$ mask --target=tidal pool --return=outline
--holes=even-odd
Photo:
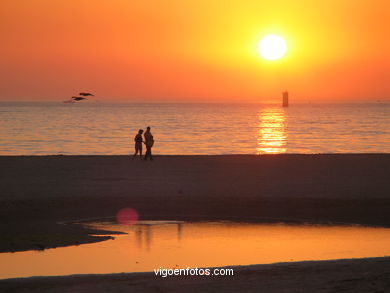
[[[37,251],[31,251],[11,253],[0,253],[0,279],[6,278],[79,274],[96,274],[130,272],[143,272],[161,268],[199,268],[219,266],[261,264],[296,261],[390,256],[390,229],[382,228],[355,226],[299,225],[222,222],[185,222],[139,221],[136,225],[127,226],[108,222],[93,223],[89,225],[100,229],[125,232],[123,235],[113,235],[115,239],[96,243]]]

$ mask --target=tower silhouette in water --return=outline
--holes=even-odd
[[[289,95],[288,91],[284,91],[282,94],[283,100],[282,104],[284,108],[285,107],[288,107],[289,105]]]

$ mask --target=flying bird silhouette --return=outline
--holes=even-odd
[[[93,94],[84,92],[80,92],[82,93],[79,93],[79,95],[84,96],[95,96]]]
[[[74,97],[73,95],[72,99],[76,101],[80,101],[88,98],[82,97]]]

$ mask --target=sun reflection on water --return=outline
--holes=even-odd
[[[286,123],[286,119],[284,109],[279,107],[273,107],[271,108],[266,108],[260,111],[258,115],[259,119],[259,126],[257,140],[257,146],[256,150],[257,154],[273,154],[284,153],[287,151],[286,144],[287,140]]]
[[[111,222],[91,223],[87,226],[103,230],[124,232],[124,234],[113,235],[114,239],[101,242],[36,251],[27,251],[12,253],[0,253],[0,279],[23,277],[81,274],[105,274],[127,272],[150,272],[159,267],[167,268],[208,267],[273,263],[280,262],[356,258],[388,256],[390,252],[390,229],[355,226],[299,225],[220,222],[197,222],[155,221],[139,221],[133,225],[122,225]]]

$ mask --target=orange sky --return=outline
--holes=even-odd
[[[202,0],[148,0],[142,1],[118,0],[0,0],[0,33],[1,37],[0,56],[0,100],[63,100],[82,91],[93,91],[101,101],[185,101],[262,102],[280,99],[281,91],[288,89],[291,93],[291,97],[298,101],[310,101],[381,100],[390,98],[390,2],[386,0],[330,0],[324,1],[302,0],[226,0],[222,1]],[[257,45],[260,39],[268,33],[278,34],[286,39],[289,49],[286,57],[277,61],[267,61],[258,56]]]

